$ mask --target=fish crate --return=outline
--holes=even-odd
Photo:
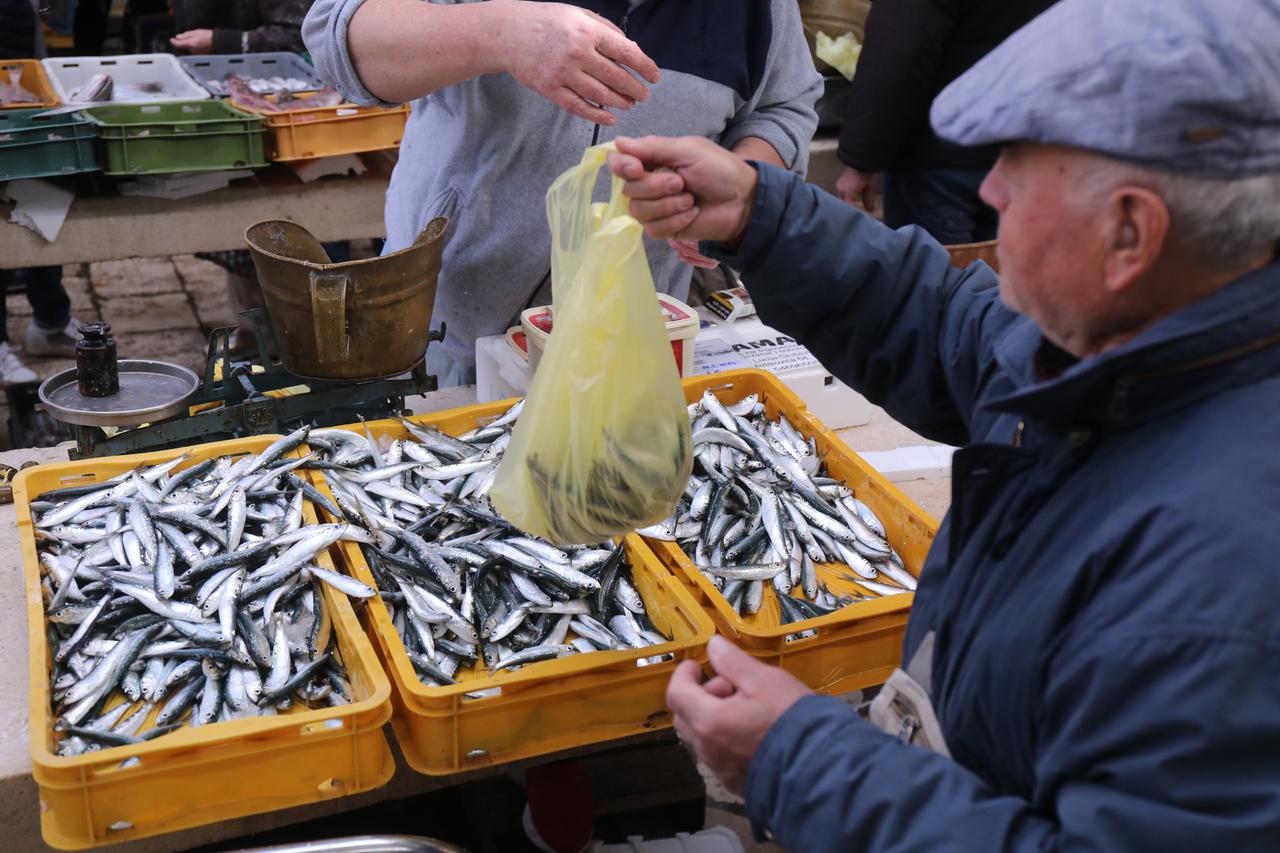
[[[410,110],[408,105],[389,107],[365,107],[347,104],[312,109],[294,109],[284,112],[260,112],[268,134],[266,143],[268,159],[275,162],[287,162],[396,148],[400,145]],[[305,99],[309,93],[303,93],[299,96]]]
[[[88,103],[71,99],[70,94],[99,73],[111,76],[115,90],[112,100],[100,103],[150,103],[208,99],[211,95],[186,73],[173,55],[160,53],[99,57],[50,57],[41,61],[59,100],[64,103]]]
[[[260,116],[236,109],[221,101],[190,101],[158,104],[115,104],[85,109],[81,112],[92,122],[103,146],[102,169],[108,175],[140,175],[263,167],[267,165],[263,155],[264,128]]]
[[[180,56],[178,60],[185,72],[215,97],[221,98],[228,94],[224,80],[232,73],[248,79],[277,77],[301,81],[306,84],[299,88],[290,88],[291,93],[323,89],[325,85],[319,78],[314,67],[298,54],[284,51],[269,52],[240,54],[220,54],[196,56]]]
[[[49,678],[53,663],[46,625],[30,502],[51,489],[96,483],[141,465],[155,464],[189,453],[189,465],[217,456],[259,453],[280,436],[257,436],[179,449],[39,466],[21,471],[14,486],[29,628],[29,739],[44,841],[58,849],[87,849],[373,790],[390,781],[395,763],[382,729],[391,714],[389,681],[349,601],[325,585],[324,596],[334,622],[335,637],[356,701],[336,708],[292,711],[275,716],[220,722],[196,728],[188,727],[141,744],[108,748],[78,756],[56,755]],[[308,501],[304,509],[304,524],[316,524],[315,512]],[[317,558],[322,568],[334,568],[328,554]]]
[[[914,594],[910,592],[856,603],[819,617],[781,624],[779,604],[769,589],[758,613],[740,617],[710,580],[702,574],[676,542],[645,539],[662,562],[679,574],[710,614],[719,632],[755,657],[790,672],[813,689],[835,695],[883,683],[900,662],[903,637]],[[782,413],[803,436],[814,440],[829,476],[845,483],[876,513],[910,573],[918,577],[939,523],[856,454],[805,407],[804,403],[773,374],[758,370],[742,370],[685,379],[683,384],[687,401],[694,404],[709,389],[725,405],[757,393],[770,418]],[[858,588],[840,575],[853,573],[840,564],[817,565],[818,580],[836,594],[856,592]]]
[[[671,673],[682,660],[705,661],[705,648],[715,628],[686,586],[654,556],[638,536],[627,536],[624,541],[632,577],[654,625],[670,642],[639,649],[593,652],[525,666],[519,670],[490,676],[479,665],[471,671],[459,671],[460,684],[440,687],[427,686],[418,677],[381,597],[370,599],[363,617],[393,684],[393,729],[406,760],[413,769],[428,775],[446,775],[520,760],[669,727],[672,721],[664,697]],[[510,400],[412,418],[415,423],[434,427],[455,436],[496,419],[516,401]],[[358,544],[339,542],[340,563],[351,575],[371,586],[376,584]],[[398,421],[370,422],[369,428],[374,437],[406,438],[410,434]],[[331,497],[323,471],[308,471],[316,487]],[[661,661],[645,665],[645,659],[662,657]],[[342,428],[362,432],[363,427],[355,425]]]
[[[39,99],[33,102],[0,102],[0,109],[46,109],[60,105],[59,98],[40,60],[34,59],[0,60],[0,82],[9,83],[16,72],[18,82],[20,86]]]
[[[91,123],[78,115],[70,114],[43,116],[44,108],[0,111],[0,181],[75,174],[99,169],[96,148],[96,140]]]

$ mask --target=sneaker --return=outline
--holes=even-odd
[[[73,317],[64,327],[49,329],[42,327],[35,320],[29,321],[24,341],[24,351],[29,355],[75,358],[75,347],[80,335],[80,330],[84,323]]]
[[[24,365],[13,346],[8,341],[0,343],[0,385],[6,386],[10,385],[35,382],[38,378],[37,374]]]

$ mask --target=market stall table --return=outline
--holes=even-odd
[[[179,200],[123,196],[84,197],[75,199],[56,241],[48,242],[27,228],[7,221],[7,204],[0,204],[0,269],[91,262],[244,248],[244,229],[252,223],[268,219],[287,219],[302,224],[322,241],[352,240],[385,236],[383,207],[394,158],[390,153],[360,155],[369,168],[363,175],[331,176],[304,184],[284,165],[256,171],[252,177],[236,181],[227,188]],[[808,179],[831,191],[842,167],[835,156],[836,139],[820,138],[812,141]]]
[[[92,196],[75,198],[57,239],[49,243],[30,229],[0,218],[0,269],[91,262],[245,248],[244,231],[249,224],[270,219],[285,219],[301,223],[322,241],[365,239],[384,236],[383,205],[394,158],[379,154],[362,156],[368,169],[361,175],[328,176],[304,183],[288,167],[278,166],[260,170],[221,189],[177,200],[131,196]]]

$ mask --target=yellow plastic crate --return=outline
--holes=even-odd
[[[783,668],[816,690],[836,694],[882,683],[900,662],[903,637],[914,593],[908,593],[853,604],[821,617],[781,625],[777,600],[767,593],[759,613],[741,617],[674,541],[646,540],[663,562],[675,570],[696,593],[722,634],[761,660]],[[805,404],[773,374],[758,370],[742,370],[684,379],[686,400],[692,404],[709,389],[726,405],[757,393],[771,418],[782,412],[803,436],[814,439],[830,477],[843,481],[875,512],[885,526],[889,541],[902,557],[908,571],[918,576],[938,528],[938,522],[858,456],[807,410]],[[856,586],[838,576],[853,573],[845,566],[818,565],[818,579],[837,595],[858,590]]]
[[[488,677],[481,668],[458,672],[459,684],[433,688],[419,680],[381,598],[370,600],[363,617],[394,685],[392,725],[409,766],[427,775],[443,775],[537,756],[671,726],[664,693],[672,671],[682,659],[705,660],[705,647],[715,628],[684,584],[655,558],[639,537],[628,536],[625,544],[634,583],[656,628],[672,641],[643,649],[579,654]],[[516,400],[468,407],[412,419],[416,423],[433,426],[455,436],[497,418]],[[357,544],[341,543],[342,562],[349,573],[371,586],[376,583]],[[368,424],[373,436],[409,437],[398,421],[381,421]],[[312,480],[321,491],[331,496],[322,471],[311,471]],[[638,667],[641,659],[670,654],[671,660]],[[361,425],[342,427],[362,433]],[[466,696],[484,690],[477,699]]]
[[[46,843],[61,849],[82,849],[117,843],[375,789],[388,782],[394,771],[394,760],[381,730],[391,713],[390,684],[348,600],[325,587],[326,602],[333,616],[338,648],[357,701],[339,708],[301,710],[272,717],[221,722],[197,728],[185,728],[143,744],[116,747],[70,758],[56,755],[49,687],[52,653],[48,646],[30,502],[41,493],[58,488],[95,482],[144,464],[160,463],[188,451],[191,464],[213,457],[260,452],[280,436],[259,436],[178,449],[41,466],[21,471],[14,485],[29,625],[29,732],[34,778],[39,788],[42,831]],[[316,524],[315,511],[307,502],[304,523]],[[328,555],[320,556],[321,566],[333,567]],[[121,767],[122,761],[139,758],[133,766]]]
[[[43,66],[38,59],[18,59],[0,61],[0,80],[9,83],[12,72],[17,71],[20,85],[39,99],[35,102],[0,102],[0,109],[23,109],[46,108],[58,106],[60,102]]]
[[[266,129],[265,143],[267,158],[272,161],[287,162],[346,154],[399,148],[410,110],[408,104],[389,107],[365,107],[348,104],[312,109],[296,109],[278,113],[257,111],[226,99],[238,108],[261,115]],[[305,99],[315,93],[300,93],[297,97]]]

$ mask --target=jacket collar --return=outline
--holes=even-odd
[[[995,357],[1014,382],[1015,389],[986,403],[992,411],[1020,414],[1070,428],[1094,426],[1122,427],[1138,424],[1217,393],[1280,373],[1280,258],[1178,312],[1159,321],[1125,344],[1084,361],[1076,361],[1044,340],[1038,328],[1028,320],[1015,325],[996,346]],[[1042,367],[1068,365],[1050,379],[1043,379]]]

